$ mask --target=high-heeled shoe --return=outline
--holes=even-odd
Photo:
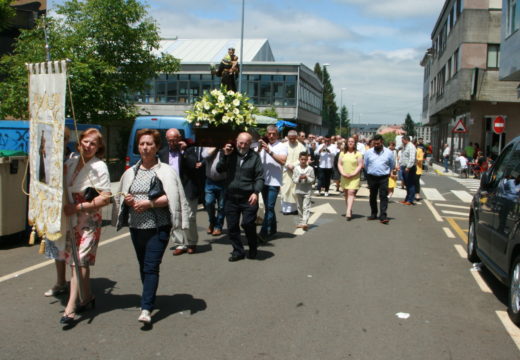
[[[65,314],[61,317],[60,322],[62,324],[69,325],[75,322],[75,316],[70,316],[70,314]]]
[[[96,299],[93,295],[89,300],[80,304],[76,307],[76,312],[79,313],[86,311],[89,307],[92,309],[96,308],[95,307],[95,303]]]

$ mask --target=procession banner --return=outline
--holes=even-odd
[[[54,61],[44,63],[28,64],[29,76],[30,142],[29,160],[30,164],[30,188],[28,218],[31,225],[35,226],[39,236],[43,236],[50,240],[55,240],[61,237],[61,224],[63,189],[63,162],[65,111],[66,79],[66,61]]]

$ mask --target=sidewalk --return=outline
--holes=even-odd
[[[444,166],[436,163],[432,163],[431,167],[438,175],[449,176],[459,176],[459,174],[455,172],[454,172],[450,169],[449,168],[448,172],[445,172]]]

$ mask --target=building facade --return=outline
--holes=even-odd
[[[242,90],[260,110],[275,108],[280,119],[297,123],[300,128],[317,133],[321,130],[321,115],[323,84],[310,68],[300,63],[286,63],[276,62],[266,39],[244,39],[244,56],[242,70]],[[204,92],[219,87],[221,78],[211,74],[210,67],[217,65],[230,47],[239,48],[239,40],[227,39],[174,39],[161,42],[161,52],[166,52],[181,60],[181,70],[174,74],[160,74],[154,79],[150,80],[150,88],[145,92],[132,95],[135,102],[142,114],[183,116]]]
[[[432,142],[435,158],[439,159],[443,143],[450,143],[453,154],[471,142],[476,143],[489,155],[496,155],[499,143],[504,144],[520,133],[520,105],[517,95],[518,82],[500,81],[499,76],[501,53],[501,36],[502,0],[447,0],[438,18],[431,35],[432,47],[427,50],[421,64],[424,68],[423,109],[423,122],[432,128]],[[493,120],[499,115],[507,118],[506,129],[501,139],[493,130]],[[467,132],[453,133],[453,130],[460,120]]]
[[[500,80],[509,81],[520,81],[520,1],[516,0],[503,0],[502,10],[501,45],[501,51],[499,75]],[[517,92],[517,96],[520,97],[520,92]]]

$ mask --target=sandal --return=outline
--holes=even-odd
[[[62,285],[55,284],[51,289],[47,290],[44,294],[45,297],[49,297],[59,295],[67,291],[67,283],[66,283]]]

